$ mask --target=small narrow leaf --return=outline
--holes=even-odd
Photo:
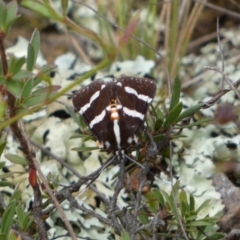
[[[197,227],[204,226],[213,225],[213,223],[211,222],[206,221],[202,220],[194,220],[196,221],[192,221],[188,223],[185,223],[185,226],[189,227],[193,226]]]
[[[68,0],[61,0],[62,12],[65,17],[67,13],[68,4]]]
[[[26,62],[26,58],[24,57],[17,58],[13,55],[10,55],[9,64],[9,72],[13,74],[15,74],[19,72],[22,68],[25,62]]]
[[[34,62],[34,66],[36,63],[37,58],[38,54],[40,45],[40,35],[38,30],[36,29],[35,29],[32,35],[31,41],[30,42],[33,47],[34,51],[34,57],[35,55]]]
[[[8,154],[4,155],[4,156],[13,163],[22,165],[26,165],[27,163],[25,158],[18,156],[20,155],[11,154]]]
[[[21,229],[23,227],[24,213],[23,209],[20,203],[16,208],[16,210],[18,221]]]
[[[79,114],[77,114],[75,113],[73,108],[68,106],[65,106],[67,110],[67,111],[70,115],[71,117],[75,122],[76,123],[77,123],[79,127],[81,126],[80,121],[80,119]]]
[[[22,192],[16,187],[14,190],[14,191],[10,199],[11,201],[16,200],[18,203],[19,201],[22,196]]]
[[[49,19],[52,19],[51,13],[46,6],[39,2],[35,1],[34,3],[34,5],[32,0],[23,0],[22,2],[21,0],[21,5],[24,7],[31,9],[32,11],[40,14],[44,16]]]
[[[120,38],[119,43],[119,50],[121,50],[129,41],[129,40],[135,29],[140,17],[140,11],[137,12],[137,13],[130,22],[125,30],[124,35]]]
[[[4,150],[6,146],[6,142],[1,142],[0,145],[0,158],[2,154],[2,153]],[[0,163],[1,163],[1,162],[0,161]]]
[[[178,117],[181,112],[182,108],[182,104],[180,101],[179,103],[175,105],[171,111],[169,113],[167,117],[163,126],[165,127],[163,128],[167,128],[171,125],[172,125],[177,122]]]
[[[181,88],[181,82],[179,78],[177,76],[174,81],[172,93],[172,96],[170,106],[170,112],[176,104],[178,104],[180,98]]]
[[[149,222],[149,220],[146,213],[144,212],[145,213],[140,213],[139,216],[139,221],[144,224],[150,223]]]
[[[1,161],[0,164],[0,169],[2,169],[5,165],[6,162]]]
[[[85,134],[76,134],[72,135],[69,139],[83,138],[86,138],[87,137],[88,139],[89,135]]]
[[[38,89],[33,92],[32,94],[36,96],[37,95],[39,95],[44,93],[57,92],[60,88],[61,90],[61,86],[59,85],[51,85],[46,87],[40,88]]]
[[[20,240],[22,239],[18,237],[20,236],[17,237],[13,230],[10,230],[9,234],[8,235],[7,240]]]
[[[24,100],[23,105],[26,107],[30,107],[46,102],[49,98],[53,97],[56,93],[47,93],[40,95],[31,97],[27,99]]]
[[[8,24],[12,23],[13,20],[16,19],[18,9],[18,5],[16,1],[11,1],[7,6],[7,14],[6,25],[10,25]]]
[[[124,240],[131,240],[129,234],[127,232],[123,231],[122,231],[121,235],[121,239]]]
[[[165,205],[164,199],[160,191],[156,189],[155,188],[152,192],[155,197],[163,208],[164,204]]]
[[[0,76],[0,85],[5,85],[7,81],[5,77],[6,76]]]
[[[15,210],[16,203],[15,199],[14,201],[11,201],[8,205],[5,211],[4,212],[2,219],[1,226],[1,233],[6,234],[9,232],[11,227],[13,223],[13,218]]]
[[[95,150],[99,150],[99,148],[97,147],[80,147],[76,148],[73,148],[70,150],[82,152],[87,152]]]
[[[17,72],[16,74],[12,76],[12,79],[16,81],[23,80],[29,78],[33,76],[33,73],[29,71],[22,70],[22,71]]]
[[[190,211],[195,211],[195,200],[193,196],[191,195],[190,194],[189,203]]]
[[[188,117],[192,115],[202,108],[203,104],[198,104],[194,106],[189,108],[183,112],[178,116],[177,122],[181,121],[183,119]]]
[[[14,184],[7,181],[0,181],[0,187],[8,187],[6,186],[10,187],[14,186],[12,185]]]
[[[56,65],[46,65],[42,67],[39,71],[37,75],[37,76],[41,76],[42,74],[47,73],[53,70],[54,69],[58,68],[57,67]]]
[[[28,71],[32,71],[34,69],[35,63],[35,58],[36,58],[33,45],[32,45],[30,42],[28,46],[27,57],[27,69]]]
[[[34,83],[34,79],[32,78],[31,78],[27,80],[24,85],[22,90],[21,97],[21,98],[25,98],[24,99],[30,96],[31,92],[33,88]]]
[[[16,81],[12,79],[6,82],[6,87],[8,91],[12,94],[17,97],[21,97],[22,84],[18,81]]]
[[[31,216],[31,212],[27,212],[29,213],[25,214],[23,221],[23,229],[22,230],[28,231],[28,230],[30,226],[33,221],[33,218]]]

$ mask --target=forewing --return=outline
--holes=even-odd
[[[156,92],[156,83],[152,80],[145,78],[140,78],[124,76],[116,80],[117,85],[118,89],[118,97],[119,101],[123,107],[122,117],[120,119],[122,125],[126,124],[129,126],[132,133],[137,135],[139,131],[143,124],[145,116],[147,112],[148,108],[154,97]]]
[[[109,91],[109,87],[112,87],[109,84],[99,80],[98,80],[85,87],[81,89],[74,94],[72,99],[75,110],[82,116],[88,125],[91,130],[100,141],[103,133],[104,134],[103,130],[107,132],[107,126],[109,123],[110,119],[105,109],[109,104],[110,100]]]

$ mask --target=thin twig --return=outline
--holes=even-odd
[[[46,190],[57,209],[58,210],[63,222],[68,230],[70,235],[72,239],[77,240],[77,238],[73,229],[62,208],[60,205],[60,204],[54,195],[45,178],[42,172],[38,162],[34,159],[34,163],[37,170],[40,178],[43,183]]]

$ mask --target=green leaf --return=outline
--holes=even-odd
[[[0,158],[6,146],[6,142],[1,142],[0,145]],[[0,161],[0,163],[1,163],[1,162]],[[1,168],[1,167],[0,166],[0,168]]]
[[[0,181],[0,187],[6,187],[7,186],[12,187],[13,185],[14,184],[7,181]]]
[[[5,166],[5,162],[1,161],[0,164],[0,169],[1,169]]]
[[[40,42],[40,35],[38,30],[36,29],[35,29],[32,35],[31,41],[30,42],[33,47],[34,51],[34,57],[35,55],[34,62],[34,66],[36,63],[37,57],[39,52]]]
[[[15,74],[19,72],[19,70],[20,72],[23,66],[26,61],[26,58],[24,57],[16,58],[14,55],[10,54],[9,61],[9,72],[13,74]]]
[[[56,93],[47,93],[37,96],[30,97],[24,100],[23,102],[23,106],[27,107],[31,107],[45,102],[46,101],[50,98],[53,97]]]
[[[51,8],[50,5],[43,4],[39,2],[36,1],[35,0],[33,5],[33,0],[23,0],[22,2],[21,0],[21,5],[32,10],[33,11],[40,14],[41,15],[45,16],[46,18],[58,21],[62,20],[61,19],[61,18],[56,11]]]
[[[177,122],[181,121],[183,119],[188,117],[192,115],[202,108],[203,104],[198,104],[194,106],[189,108],[180,114],[177,119]]]
[[[21,0],[21,5],[24,7],[31,9],[32,11],[40,14],[46,17],[47,18],[51,19],[51,14],[47,8],[41,3],[36,1],[35,0],[33,5],[33,0],[23,0],[22,2]]]
[[[37,76],[41,76],[42,74],[47,73],[53,70],[54,69],[58,68],[57,67],[56,65],[46,65],[42,67],[39,71],[37,75]]]
[[[126,231],[122,231],[121,234],[121,239],[124,240],[131,240],[129,235]]]
[[[58,91],[61,87],[60,85],[51,85],[49,86],[40,88],[36,90],[31,94],[36,96],[39,95],[40,95],[44,93],[49,93]]]
[[[70,150],[82,152],[87,152],[95,150],[99,150],[99,148],[97,147],[80,147],[76,148],[73,148]]]
[[[8,235],[7,240],[18,240],[14,232],[11,230]]]
[[[0,102],[0,121],[2,121],[4,116],[6,112],[7,107],[6,104],[7,106],[6,102]]]
[[[179,195],[180,206],[181,214],[182,217],[185,217],[186,212],[189,212],[189,210],[187,198],[186,192],[183,190],[182,189]]]
[[[164,120],[162,118],[158,118],[155,123],[155,131],[157,131],[162,127]]]
[[[166,118],[164,125],[163,125],[165,129],[177,122],[178,122],[177,120],[180,113],[181,113],[182,108],[182,104],[180,101],[179,103],[175,105],[169,113],[167,117]]]
[[[35,79],[31,78],[27,80],[24,85],[22,90],[21,97],[21,98],[25,98],[24,99],[30,96],[32,90],[34,85],[34,80]]]
[[[36,58],[33,45],[30,43],[28,45],[27,60],[27,69],[28,71],[32,71],[34,69],[35,63],[35,58]]]
[[[141,212],[139,215],[139,220],[142,224],[146,224],[149,223],[149,220],[147,216],[146,212]]]
[[[206,221],[202,220],[196,220],[194,221],[190,221],[192,222],[185,223],[185,226],[189,227],[193,227],[193,226],[197,227],[204,226],[213,225],[213,223],[211,222]]]
[[[172,95],[170,106],[170,110],[169,108],[170,112],[174,107],[175,106],[179,103],[180,96],[181,90],[181,82],[179,78],[177,76],[174,81]]]
[[[62,12],[65,17],[67,13],[68,4],[68,0],[61,0]]]
[[[41,84],[42,80],[41,78],[34,78],[33,84],[34,82],[33,87],[36,87],[40,82]]]
[[[157,213],[159,209],[158,201],[156,201],[156,199],[152,192],[148,192],[147,195],[147,201],[149,206],[149,210],[153,213]]]
[[[6,22],[7,18],[7,10],[4,4],[2,4],[1,3],[0,9],[1,7],[0,16],[0,29],[4,31],[6,33],[8,32],[6,32],[7,30]],[[2,1],[0,2],[2,3]]]
[[[165,191],[161,190],[162,196],[164,197],[166,205],[167,203],[171,209],[172,211],[173,209],[174,208],[172,199]]]
[[[190,194],[189,203],[190,211],[195,211],[195,200],[193,196],[193,195]]]
[[[180,181],[176,181],[174,185],[173,184],[173,188],[172,191],[176,198],[177,197],[178,199],[180,186]]]
[[[185,221],[192,221],[196,219],[197,219],[197,215],[195,214],[193,215],[192,215],[188,217],[185,218]]]
[[[80,118],[79,114],[76,114],[73,108],[68,106],[65,106],[67,110],[67,111],[70,115],[71,117],[79,127],[81,126],[80,122]]]
[[[160,191],[156,189],[153,189],[152,192],[155,197],[158,201],[163,208],[165,204],[164,199]]]
[[[86,134],[75,134],[73,135],[68,139],[84,138],[88,138],[90,136]]]
[[[22,71],[17,72],[16,74],[12,76],[12,79],[16,81],[27,79],[32,77],[33,75],[33,73],[29,71],[22,70]]]
[[[0,239],[3,240],[7,240],[7,234],[1,234],[1,228],[0,231]]]
[[[25,158],[18,156],[20,155],[10,154],[6,154],[5,157],[12,162],[16,164],[25,165],[27,164],[27,162]]]
[[[22,192],[17,188],[15,188],[13,193],[10,199],[10,201],[17,200],[15,201],[19,202],[20,198],[21,200]]]
[[[7,10],[8,14],[7,15],[6,24],[9,24],[12,20],[16,18],[18,10],[18,5],[16,1],[11,1],[7,6]]]
[[[213,118],[205,118],[200,120],[199,120],[190,124],[181,126],[176,126],[173,128],[178,129],[187,128],[195,126],[200,126],[202,124],[207,123],[213,120],[211,119]]]
[[[28,231],[29,228],[32,222],[33,222],[33,218],[31,216],[31,212],[27,212],[29,213],[25,214],[23,222],[23,230]]]
[[[6,82],[6,87],[8,91],[12,94],[17,97],[21,97],[22,85],[19,81],[16,81],[12,79]]]
[[[19,224],[21,229],[25,228],[24,227],[23,223],[24,219],[24,212],[22,207],[21,204],[17,204],[19,205],[16,207],[16,210],[18,221]]]
[[[6,76],[0,76],[0,85],[5,85],[7,81],[5,77]]]
[[[1,233],[6,234],[9,232],[11,227],[13,223],[13,217],[15,212],[16,202],[15,200],[14,200],[10,202],[7,207],[3,215],[1,225]]]
[[[5,27],[5,19],[6,21],[5,17],[6,13],[5,14],[6,10],[5,3],[1,0],[0,3],[0,30],[1,30],[5,29],[4,25]]]
[[[216,232],[216,233],[213,234],[209,236],[207,236],[202,240],[210,240],[208,239],[215,240],[221,240],[225,238],[223,237],[227,236],[225,234]]]

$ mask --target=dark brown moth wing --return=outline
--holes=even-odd
[[[156,83],[152,80],[145,78],[139,78],[129,77],[123,76],[125,77],[119,78],[116,82],[122,83],[122,87],[118,85],[118,98],[123,108],[122,116],[121,120],[131,127],[131,132],[136,135],[137,135],[139,131],[143,125],[145,116],[147,112],[148,108],[154,97],[156,92]]]
[[[106,88],[106,85],[103,81],[97,80],[92,83],[86,87],[83,88],[78,91],[74,94],[72,99],[75,110],[76,111],[82,116],[92,131],[95,136],[99,139],[101,136],[103,129],[106,130],[106,126],[107,126],[106,120],[109,118],[105,112],[105,109],[107,105],[109,105],[109,96],[108,92],[109,90],[110,89]]]

